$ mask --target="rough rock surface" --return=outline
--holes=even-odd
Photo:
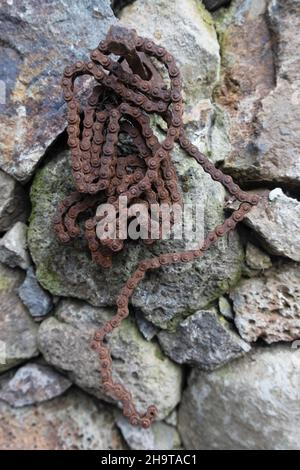
[[[0,262],[4,263],[10,267],[20,267],[23,269],[27,269],[30,265],[30,258],[29,254],[27,250],[27,242],[26,238],[27,234],[27,226],[21,222],[17,222],[2,238],[0,241]]]
[[[143,315],[138,309],[135,313],[135,321],[139,330],[147,341],[149,341],[153,339],[157,334],[160,330],[160,329],[146,319],[145,319]]]
[[[71,382],[65,377],[60,374],[50,367],[46,365],[34,363],[29,363],[23,366],[22,366],[15,372],[9,372],[0,377],[0,399],[6,402],[13,407],[21,407],[49,400],[62,394],[71,386]]]
[[[0,167],[5,171],[21,181],[27,181],[30,177],[47,148],[65,128],[65,109],[63,105],[60,82],[63,70],[65,66],[79,59],[88,60],[89,50],[96,47],[100,40],[104,38],[108,28],[115,20],[108,0],[99,0],[95,2],[84,0],[66,3],[62,0],[53,0],[42,5],[38,0],[16,0],[2,2],[0,16],[0,52],[2,64],[0,78],[6,85],[6,103],[1,105],[1,118]]]
[[[229,133],[231,149],[225,160],[225,167],[239,176],[244,176],[242,172],[243,166],[247,167],[249,178],[249,168],[253,159],[253,149],[252,138],[254,131],[254,126],[253,122],[261,99],[269,93],[274,87],[274,60],[271,47],[272,39],[265,15],[268,0],[233,0],[230,8],[216,13],[216,26],[219,36],[222,60],[221,82],[215,96],[219,103],[227,112],[230,117],[230,126]]]
[[[298,71],[300,64],[299,50],[300,44],[300,4],[298,0],[276,0],[269,3],[268,13],[273,35],[277,39],[275,60],[276,70],[276,87],[262,102],[262,107],[257,116],[257,125],[260,131],[256,144],[261,157],[259,167],[262,177],[278,181],[299,185],[300,181],[300,99],[300,84]]]
[[[194,370],[190,378],[188,387],[184,394],[179,411],[179,430],[186,449],[267,450],[291,450],[300,448],[300,433],[299,426],[300,412],[298,404],[300,399],[300,351],[293,352],[290,348],[282,346],[268,348],[258,348],[248,355],[216,371],[209,373],[199,372]]]
[[[24,281],[18,290],[18,294],[21,299],[23,303],[27,307],[30,314],[34,317],[42,317],[46,315],[50,312],[53,307],[52,296],[42,288],[39,284],[36,278],[33,267],[29,267],[26,273],[26,277]]]
[[[278,267],[275,267],[266,272],[263,276],[250,278],[242,281],[230,294],[232,300],[235,313],[235,323],[242,338],[247,341],[252,342],[260,338],[269,343],[280,341],[291,341],[300,337],[300,268],[299,264],[293,263],[285,263]]]
[[[27,216],[27,204],[25,192],[21,185],[16,181],[12,177],[0,170],[0,232],[7,231],[15,222],[20,221],[25,221]]]
[[[30,358],[38,355],[37,344],[37,327],[26,311],[26,309],[16,294],[16,290],[23,280],[25,274],[20,270],[12,269],[0,264],[0,373]]]
[[[279,187],[270,192],[266,191],[264,196],[262,196],[259,205],[249,212],[243,221],[256,232],[264,246],[270,253],[287,257],[295,261],[300,261],[300,202],[294,198],[286,196]]]
[[[261,243],[268,252],[275,255],[284,256],[296,261],[300,261],[300,202],[296,199],[285,194],[281,188],[276,188],[271,191],[267,190],[257,190],[256,193],[260,195],[260,203],[250,211],[242,221],[253,229]],[[238,201],[228,204],[228,209],[234,209],[238,208]]]
[[[88,392],[100,398],[111,401],[111,398],[104,394],[100,384],[99,363],[96,353],[90,349],[90,341],[95,329],[112,316],[112,309],[96,308],[79,301],[62,301],[59,305],[56,312],[56,318],[51,317],[41,324],[39,332],[39,346],[42,353],[47,362],[67,373],[71,380]],[[160,420],[168,415],[180,400],[182,377],[181,369],[162,354],[158,344],[145,341],[129,317],[109,338],[113,358],[114,378],[128,387],[136,401],[138,407],[143,409],[153,403],[158,407]]]
[[[152,426],[148,429],[143,429],[139,427],[134,427],[129,423],[127,419],[122,416],[118,416],[116,423],[130,449],[137,450],[172,450],[180,448],[181,442],[178,432],[174,427],[162,422],[154,422]]]
[[[165,353],[176,362],[190,364],[204,370],[212,370],[221,366],[231,360],[244,354],[250,350],[250,346],[231,330],[229,323],[223,318],[216,313],[215,309],[197,311],[179,324],[175,333],[163,332],[158,334],[159,341]]]
[[[299,65],[299,43],[300,5],[298,0],[276,0],[268,2],[267,0],[233,1],[227,13],[220,12],[219,35],[220,33],[223,64],[222,81],[218,102],[224,105],[231,118],[230,140],[232,144],[231,152],[225,159],[226,170],[246,181],[250,180],[289,183],[299,186],[300,176],[300,129],[299,125],[300,119],[300,82],[296,75]]]
[[[145,0],[136,0],[134,3],[124,8],[119,18],[123,24],[132,28],[138,28],[140,36],[152,37],[155,42],[160,43],[174,55],[182,72],[183,82],[183,87],[186,97],[189,102],[205,97],[209,97],[218,79],[220,59],[219,52],[219,45],[211,17],[198,0],[175,0],[171,3],[167,0],[153,0],[149,2]]]
[[[214,161],[219,161],[225,158],[228,152],[227,122],[221,109],[212,103],[211,94],[219,79],[220,69],[220,62],[219,45],[212,17],[199,0],[175,0],[171,2],[167,0],[137,0],[120,12],[120,21],[128,27],[138,28],[139,34],[146,37],[150,37],[168,49],[175,57],[181,70],[183,79],[183,90],[185,101],[185,111],[183,117],[186,130],[193,143],[199,147],[201,151],[209,154]]]
[[[269,256],[259,248],[255,245],[254,245],[250,242],[248,242],[246,248],[245,257],[245,261],[248,267],[254,271],[267,269],[271,267],[272,266],[272,262]]]
[[[13,408],[4,402],[0,402],[0,449],[5,450],[96,450],[124,449],[124,445],[114,422],[113,414],[106,404],[105,407],[83,393],[76,390],[71,390],[64,396],[38,405],[19,408]]]

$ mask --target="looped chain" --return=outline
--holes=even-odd
[[[79,215],[89,210],[93,210],[101,203],[110,202],[118,212],[120,196],[126,196],[129,206],[140,201],[149,208],[152,203],[182,203],[181,195],[174,166],[170,154],[176,142],[210,174],[213,180],[220,182],[242,204],[224,222],[207,235],[203,243],[197,250],[169,253],[141,261],[117,297],[117,313],[94,334],[91,346],[98,354],[104,391],[122,402],[124,416],[128,417],[131,424],[149,427],[157,414],[157,408],[151,404],[144,414],[137,411],[130,393],[123,385],[114,381],[112,375],[112,359],[105,339],[129,314],[129,300],[137,286],[149,270],[176,263],[189,262],[202,256],[218,239],[233,229],[259,200],[258,195],[251,195],[241,190],[231,177],[215,167],[213,163],[189,141],[184,131],[182,119],[183,109],[180,71],[173,56],[164,48],[145,38],[139,37],[135,31],[118,26],[111,26],[106,38],[91,54],[89,62],[77,61],[74,65],[66,67],[62,81],[63,92],[68,108],[68,141],[71,151],[72,172],[76,190],[61,203],[54,218],[54,228],[60,240],[65,243],[80,235],[78,220]],[[96,231],[99,218],[96,214],[85,221],[85,235],[93,260],[103,267],[111,266],[113,254],[123,249],[124,241],[120,239],[98,239]],[[74,80],[81,75],[90,75],[97,82],[81,115],[81,106],[74,92]],[[168,125],[164,141],[159,142],[150,125],[149,116],[152,112],[160,115]],[[163,79],[150,58],[163,65],[167,71],[168,83]],[[118,145],[125,134],[130,141],[130,152],[125,153]],[[117,62],[109,54],[119,55]],[[150,237],[144,243],[153,243]],[[121,222],[117,211],[117,224]]]

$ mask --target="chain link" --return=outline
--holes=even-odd
[[[183,109],[180,71],[173,56],[164,48],[145,38],[138,36],[136,31],[113,25],[105,38],[91,54],[89,62],[78,61],[74,65],[66,67],[62,81],[63,94],[68,106],[68,141],[71,151],[72,172],[76,190],[61,203],[54,218],[54,228],[60,240],[65,243],[80,235],[78,220],[79,215],[98,206],[102,202],[109,202],[118,210],[120,196],[126,196],[130,205],[141,201],[149,208],[152,203],[183,203],[171,154],[176,141],[188,155],[194,158],[211,177],[222,184],[241,204],[223,223],[208,233],[202,245],[196,250],[168,253],[141,261],[117,296],[117,313],[94,334],[91,346],[98,354],[104,391],[122,403],[123,411],[132,425],[140,425],[145,428],[150,426],[157,414],[157,408],[152,404],[143,414],[137,411],[130,393],[122,384],[115,382],[112,376],[112,360],[105,338],[129,315],[129,300],[138,284],[142,281],[147,271],[171,264],[191,262],[200,257],[221,237],[233,229],[259,200],[258,196],[245,192],[227,175],[215,167],[213,163],[191,143],[184,132],[182,119]],[[124,241],[119,239],[101,240],[97,238],[96,229],[100,217],[94,216],[85,221],[85,235],[93,260],[103,267],[111,267],[113,254],[123,249]],[[80,75],[91,75],[97,82],[81,115],[81,106],[74,92],[74,81]],[[151,128],[149,116],[152,112],[160,115],[168,125],[165,139],[160,143]],[[121,134],[126,134],[130,137],[134,152],[122,154],[119,144]],[[156,59],[166,68],[169,79],[169,88],[154,66],[151,57]],[[115,61],[109,54],[119,55],[121,60]],[[144,243],[153,243],[150,239]]]

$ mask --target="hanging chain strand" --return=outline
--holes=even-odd
[[[117,300],[117,313],[95,332],[91,346],[98,354],[100,362],[100,370],[104,391],[122,403],[123,412],[132,425],[140,425],[145,428],[149,427],[157,415],[157,409],[153,404],[143,413],[137,411],[131,393],[123,386],[112,378],[112,360],[106,338],[129,314],[129,300],[138,285],[143,279],[147,271],[171,264],[191,262],[200,257],[221,237],[232,230],[259,201],[259,197],[244,191],[227,175],[215,167],[213,163],[191,143],[184,132],[182,119],[183,109],[181,75],[174,58],[166,49],[150,40],[137,35],[136,31],[113,25],[105,38],[91,54],[89,62],[77,61],[74,65],[66,67],[62,81],[64,97],[68,107],[68,143],[71,150],[72,173],[76,189],[59,205],[54,220],[54,228],[60,240],[65,243],[80,235],[78,216],[104,202],[112,203],[118,212],[119,197],[126,196],[129,206],[137,201],[142,202],[149,208],[152,203],[182,203],[176,172],[170,154],[176,141],[189,156],[193,157],[214,180],[220,182],[241,205],[224,222],[209,233],[197,250],[168,253],[142,260],[120,291]],[[104,267],[111,267],[113,255],[123,249],[124,240],[112,239],[100,240],[96,234],[97,225],[101,219],[96,215],[86,220],[84,233],[93,261]],[[98,83],[94,88],[81,117],[81,106],[74,92],[74,80],[81,75],[91,75]],[[149,117],[152,112],[160,115],[168,125],[164,141],[159,142],[151,129]],[[118,145],[121,133],[130,136],[133,152],[128,154],[121,153]],[[166,67],[169,79],[169,88],[153,64],[151,57]],[[118,55],[121,59],[116,62],[108,54]],[[153,243],[150,239],[144,243]]]

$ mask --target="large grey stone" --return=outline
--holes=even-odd
[[[300,268],[299,264],[293,263],[286,263],[265,271],[264,275],[243,280],[236,288],[231,291],[230,296],[233,302],[233,306],[235,313],[234,320],[240,334],[246,341],[252,342],[260,338],[269,343],[280,341],[290,341],[300,338]]]
[[[183,240],[168,240],[156,243],[148,249],[143,243],[133,242],[126,244],[126,248],[113,258],[113,266],[109,269],[103,269],[91,261],[85,242],[82,238],[69,245],[64,245],[59,242],[53,230],[52,219],[59,201],[73,189],[70,173],[67,152],[56,156],[42,169],[36,175],[31,192],[33,210],[28,235],[29,248],[37,269],[36,274],[40,284],[54,295],[79,297],[99,306],[113,305],[118,291],[141,259],[158,253],[184,249],[188,244]],[[207,252],[203,258],[191,263],[165,267],[148,274],[136,291],[131,302],[142,311],[146,318],[159,326],[171,328],[173,323],[183,314],[191,313],[204,306],[227,290],[236,283],[240,275],[243,256],[243,251],[236,231],[226,236]],[[203,218],[203,227],[207,232],[224,220],[223,206],[225,191],[220,184],[212,181],[194,161],[176,149],[173,156],[182,186],[187,192],[183,192],[185,201],[191,204],[197,203]]]
[[[4,263],[10,267],[20,267],[23,269],[27,269],[30,265],[30,257],[27,248],[27,227],[23,222],[18,222],[0,239],[0,262]]]
[[[202,152],[209,154],[214,161],[219,161],[227,157],[229,144],[226,131],[227,127],[226,119],[223,115],[221,109],[212,103],[212,93],[219,79],[220,69],[220,62],[219,45],[212,17],[199,0],[175,0],[171,2],[167,0],[137,0],[120,12],[120,19],[123,24],[137,29],[140,35],[151,38],[156,42],[161,44],[173,54],[181,70],[183,81],[183,90],[185,101],[185,108],[183,119],[187,133],[194,144],[198,146]]]
[[[300,158],[299,154],[300,146],[300,81],[297,72],[300,65],[299,51],[300,43],[300,4],[298,0],[274,0],[269,3],[268,13],[273,35],[276,39],[276,53],[275,57],[276,73],[276,88],[267,96],[263,99],[261,109],[257,116],[258,137],[256,143],[260,159],[258,167],[261,175],[264,179],[280,181],[287,183],[300,185]]]
[[[254,128],[253,122],[261,99],[273,89],[274,83],[274,61],[272,51],[272,39],[266,19],[267,0],[233,0],[229,9],[221,10],[215,14],[216,28],[218,32],[221,50],[222,63],[221,74],[221,80],[215,95],[217,101],[229,115],[230,125],[228,130],[231,147],[224,164],[227,170],[241,177],[250,178],[250,171],[254,171],[251,166],[253,150],[252,139]],[[245,166],[249,172],[243,171]]]
[[[300,5],[298,0],[276,0],[268,2],[267,0],[233,1],[229,10],[218,15],[218,29],[220,37],[223,63],[222,80],[219,92],[218,102],[224,106],[231,118],[230,139],[232,148],[224,163],[225,169],[243,181],[259,181],[278,182],[300,186],[300,165],[299,152],[300,144],[299,109],[300,83],[297,73],[299,66],[299,56],[298,52],[300,43],[299,27],[300,23]]]
[[[99,363],[96,353],[90,349],[90,342],[95,330],[112,316],[112,310],[107,308],[95,308],[81,301],[61,301],[57,309],[55,318],[51,317],[42,323],[39,330],[39,346],[42,353],[47,362],[67,373],[70,379],[85,390],[101,399],[112,401],[102,390],[99,369]],[[180,400],[181,393],[182,375],[181,368],[163,355],[157,343],[145,341],[129,317],[111,336],[109,342],[112,352],[114,377],[131,391],[139,409],[143,409],[153,403],[158,407],[160,420],[168,415]]]
[[[180,437],[176,428],[163,422],[154,422],[151,427],[147,429],[143,429],[139,427],[134,427],[129,423],[127,419],[120,415],[117,418],[116,422],[128,446],[133,450],[170,450],[179,449],[181,444]]]
[[[24,278],[22,270],[12,269],[0,264],[0,373],[26,360],[38,355],[37,342],[37,327],[26,311],[26,309],[16,294],[16,290],[22,282]]]
[[[208,373],[193,371],[179,409],[179,430],[186,449],[231,450],[291,450],[300,448],[300,432],[299,427],[300,411],[299,407],[300,393],[300,351],[293,351],[290,347],[279,346],[267,348],[258,348],[250,354],[215,371]]]
[[[21,408],[13,408],[1,400],[0,405],[0,449],[5,450],[119,450],[124,449],[122,439],[115,425],[113,414],[109,407],[101,404],[78,390],[70,390],[66,395],[40,404]]]
[[[7,231],[15,222],[20,221],[25,221],[28,213],[28,203],[26,195],[24,190],[20,184],[7,174],[0,170],[0,232]]]
[[[201,259],[196,260],[192,263],[163,267],[157,272],[152,270],[138,287],[132,299],[133,305],[141,309],[148,320],[164,329],[174,330],[181,319],[201,308],[205,308],[209,303],[216,299],[233,285],[235,285],[240,277],[244,254],[237,231],[234,231],[218,241],[216,245],[211,247]],[[202,240],[207,231],[224,221],[224,201],[225,193],[224,189],[219,183],[215,184],[208,175],[203,173],[202,168],[177,149],[172,153],[183,192],[185,203],[196,204],[199,211],[203,216],[198,241]],[[170,240],[153,246],[152,253],[179,251],[190,248],[190,244],[184,240],[174,241]]]
[[[33,317],[38,318],[46,316],[50,312],[53,307],[53,303],[51,295],[42,288],[38,282],[35,275],[33,267],[29,267],[26,273],[26,277],[24,281],[18,290],[18,294],[23,303],[27,307],[29,312]]]
[[[17,371],[9,372],[0,377],[0,399],[6,402],[13,407],[20,407],[46,401],[56,397],[62,394],[72,385],[70,381],[49,366],[32,362],[20,367]]]
[[[281,188],[276,188],[271,191],[267,190],[257,190],[256,193],[260,195],[260,200],[257,206],[253,207],[243,220],[244,223],[254,230],[264,248],[271,254],[287,257],[295,261],[300,261],[300,202],[296,199],[285,194]],[[238,208],[238,202],[236,201],[228,205],[229,209]]]
[[[162,44],[175,57],[182,72],[184,90],[189,106],[200,98],[206,97],[210,98],[211,92],[216,84],[219,77],[219,67],[220,61],[219,46],[212,18],[198,0],[175,0],[171,3],[167,0],[153,0],[149,2],[145,0],[138,0],[123,9],[120,15],[120,19],[123,24],[132,28],[136,28],[141,36],[150,37],[156,42]]]
[[[185,363],[190,364],[204,370],[212,370],[244,354],[250,350],[249,344],[242,340],[232,329],[227,321],[216,313],[215,309],[197,311],[179,324],[175,333],[171,333],[163,331],[158,334],[159,341],[165,353],[173,360],[181,364]]]
[[[2,65],[0,75],[0,79],[6,85],[6,102],[0,105],[1,117],[0,167],[20,181],[27,181],[33,173],[37,165],[47,148],[65,128],[66,124],[60,82],[64,67],[79,59],[88,60],[89,51],[97,46],[104,37],[110,25],[116,21],[113,14],[108,0],[99,0],[95,2],[88,0],[80,0],[66,4],[63,0],[53,0],[42,5],[38,0],[16,0],[2,2],[0,16],[0,55]]]
[[[266,191],[264,196],[260,198],[260,203],[249,212],[244,221],[250,227],[256,232],[263,244],[270,253],[287,257],[295,261],[300,261],[300,202],[296,199],[286,196],[280,188],[276,188],[270,192]]]

